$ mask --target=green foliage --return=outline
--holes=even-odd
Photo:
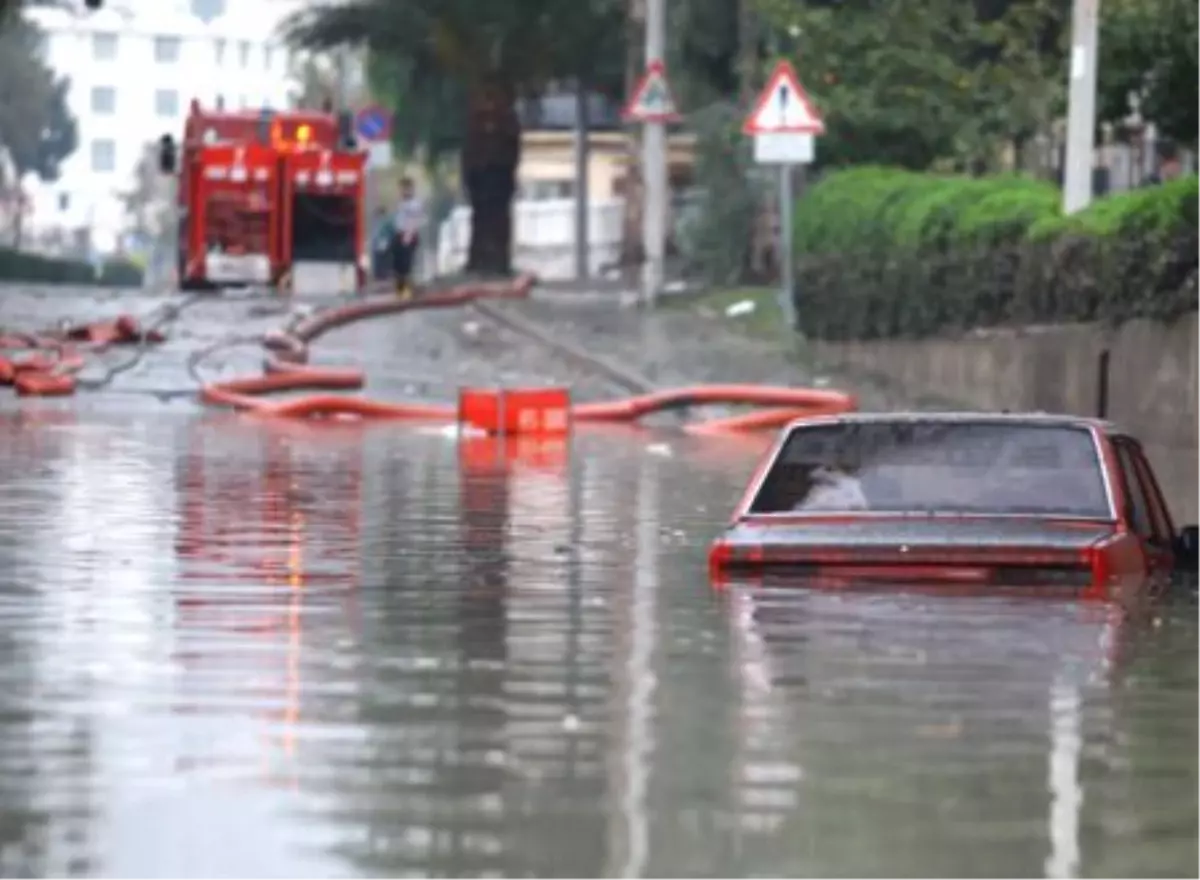
[[[115,287],[141,287],[143,282],[143,270],[128,261],[112,260],[102,263],[98,271],[90,263],[80,260],[54,258],[10,248],[0,247],[0,281],[68,285]]]
[[[922,252],[959,246],[997,243],[1019,239],[1034,222],[1058,212],[1059,192],[1049,184],[1016,176],[981,178],[932,175],[878,167],[864,167],[830,174],[813,187],[797,208],[794,244],[802,254],[835,254],[868,250],[878,254]]]
[[[1104,320],[1117,321],[1140,316],[1170,318],[1197,307],[1197,179],[1192,177],[1099,200],[1086,210],[1063,218],[1057,189],[1015,176],[980,179],[944,177],[871,167],[828,175],[797,207],[797,307],[805,333],[819,339],[857,339],[928,336],[1010,323]]]
[[[5,147],[19,174],[36,173],[43,181],[57,180],[61,162],[75,151],[78,141],[76,124],[67,104],[68,81],[55,76],[41,59],[41,33],[35,25],[20,16],[11,16],[0,28],[0,146]]]
[[[1098,67],[1098,115],[1101,120],[1120,125],[1136,107],[1144,119],[1154,122],[1163,135],[1181,144],[1195,145],[1197,141],[1198,70],[1197,45],[1200,38],[1200,18],[1195,0],[1104,0],[1101,6],[1100,60]]]
[[[684,107],[702,107],[731,98],[738,93],[737,55],[739,31],[738,8],[740,0],[674,0],[668,4],[667,58],[676,97]],[[620,93],[624,93],[625,83],[619,83]]]
[[[467,93],[463,83],[450,76],[416,76],[411,60],[395,54],[372,53],[368,63],[368,76],[372,93],[394,112],[393,144],[399,154],[411,157],[420,156],[428,164],[432,165],[460,148],[465,137],[465,122],[467,111]]]
[[[689,123],[697,136],[695,174],[702,187],[699,200],[687,218],[681,221],[679,235],[680,250],[692,274],[700,280],[719,285],[731,284],[743,276],[753,235],[759,194],[752,176],[755,167],[746,138],[741,132],[742,113],[736,105],[727,102],[713,105],[690,116]]]
[[[780,53],[792,59],[800,75],[824,113],[828,129],[818,152],[818,163],[835,166],[878,163],[922,171],[943,160],[962,167],[997,167],[1001,145],[1046,129],[1061,109],[1065,88],[1065,30],[1068,6],[1059,0],[928,0],[924,3],[900,3],[870,0],[837,3],[787,0],[758,0]]]

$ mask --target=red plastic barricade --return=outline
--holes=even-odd
[[[458,407],[458,422],[461,427],[467,427],[493,435],[563,436],[570,432],[570,394],[567,388],[486,389],[460,388]]]

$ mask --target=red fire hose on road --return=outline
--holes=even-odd
[[[207,403],[276,418],[343,418],[421,420],[455,423],[460,415],[455,406],[389,402],[332,394],[318,394],[281,402],[264,401],[259,395],[285,391],[361,390],[366,380],[361,370],[309,366],[309,345],[329,330],[368,318],[420,308],[459,307],[479,299],[528,297],[534,280],[526,275],[513,283],[471,284],[406,302],[389,297],[327,310],[307,319],[290,330],[266,335],[262,343],[269,349],[263,376],[206,384],[200,396]],[[854,398],[838,391],[764,386],[719,384],[667,390],[609,402],[570,405],[570,419],[579,422],[634,422],[647,415],[668,410],[710,404],[745,404],[770,407],[764,410],[693,424],[687,429],[700,434],[743,432],[777,428],[798,417],[852,411],[857,407]]]
[[[328,331],[351,323],[413,309],[461,307],[479,299],[527,298],[534,280],[526,275],[513,282],[468,284],[406,302],[389,295],[324,310],[285,329],[255,337],[266,349],[263,375],[202,384],[199,396],[204,403],[276,419],[325,419],[336,418],[418,420],[457,423],[462,415],[456,406],[380,401],[328,392],[362,389],[366,381],[363,370],[309,365],[310,344]],[[647,415],[681,408],[715,404],[754,405],[765,409],[690,424],[684,429],[696,434],[729,434],[775,429],[798,417],[854,411],[855,398],[839,391],[737,384],[714,384],[660,391],[612,401],[567,405],[569,422],[633,423]],[[85,356],[119,345],[143,345],[130,363],[135,363],[148,346],[166,339],[159,328],[192,301],[185,302],[145,329],[131,316],[45,333],[0,335],[0,351],[18,349],[30,352],[20,359],[0,356],[0,384],[11,384],[21,396],[68,396],[79,388],[102,387],[124,366],[112,369],[104,379],[86,383],[76,377],[85,364]],[[326,391],[284,401],[265,400],[264,395],[287,391]]]
[[[0,357],[0,385],[11,385],[20,396],[70,396],[83,384],[76,375],[86,366],[85,354],[95,355],[115,346],[150,345],[165,341],[165,336],[157,326],[179,313],[177,308],[145,331],[137,319],[129,315],[122,315],[115,319],[36,333],[9,333],[0,335],[0,352],[26,351],[24,356],[14,357],[9,354]],[[87,385],[105,384],[115,371],[115,367],[106,378]]]

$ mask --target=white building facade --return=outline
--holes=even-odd
[[[33,178],[24,182],[32,209],[26,225],[34,235],[88,231],[93,252],[109,254],[119,249],[127,219],[121,195],[133,188],[136,168],[147,146],[168,132],[178,139],[192,99],[207,107],[282,109],[293,104],[296,93],[287,50],[278,36],[278,24],[296,6],[285,0],[237,0],[223,5],[215,0],[108,0],[103,10],[88,13],[36,7],[29,12],[45,32],[45,60],[59,75],[70,77],[69,103],[78,125],[79,149],[62,164],[60,180],[49,184]]]

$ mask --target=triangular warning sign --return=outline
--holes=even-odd
[[[677,120],[679,116],[676,104],[667,79],[665,67],[662,62],[657,60],[650,63],[622,112],[623,119],[644,122],[665,122]]]
[[[776,67],[743,126],[744,133],[752,135],[781,133],[806,134],[820,135],[825,131],[824,122],[801,85],[791,64],[782,60]]]

